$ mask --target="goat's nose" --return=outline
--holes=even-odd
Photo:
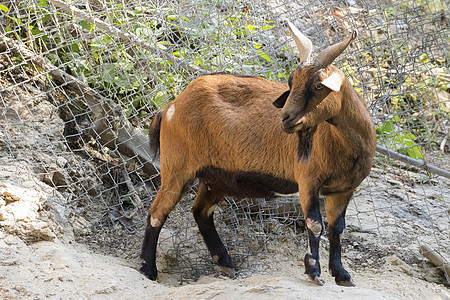
[[[284,113],[282,116],[282,122],[284,122],[290,119],[290,115],[288,113]]]

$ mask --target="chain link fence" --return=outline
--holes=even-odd
[[[400,255],[408,262],[432,268],[418,251],[425,245],[444,260],[450,255],[449,160],[450,61],[448,4],[442,0],[398,1],[245,1],[222,0],[154,1],[133,0],[111,1],[78,1],[40,0],[36,1],[2,1],[0,24],[0,172],[26,173],[56,190],[64,200],[59,211],[77,240],[103,253],[116,255],[137,261],[148,207],[155,197],[159,185],[158,169],[153,166],[148,152],[147,125],[157,110],[173,99],[197,76],[217,72],[235,73],[259,76],[276,81],[286,81],[297,62],[296,50],[285,25],[289,19],[314,42],[313,53],[344,38],[355,28],[360,35],[336,62],[366,100],[376,124],[379,146],[372,173],[356,191],[347,213],[347,235],[344,239],[344,259],[353,268],[380,266],[388,254]],[[258,199],[240,199],[228,198],[215,209],[218,230],[240,270],[240,276],[272,270],[279,270],[303,257],[306,244],[301,210],[295,198]],[[159,264],[161,277],[174,275],[180,283],[213,272],[213,265],[190,212],[196,189],[194,185],[170,216],[161,235]],[[3,209],[13,195],[0,181],[0,195],[4,200]],[[0,217],[0,225],[13,232],[16,225]],[[326,236],[322,247],[327,248]]]

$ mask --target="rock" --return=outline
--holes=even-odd
[[[63,187],[67,186],[67,182],[65,177],[61,172],[57,171],[56,170],[53,174],[52,181],[54,185],[54,186],[59,187]]]
[[[83,217],[79,216],[73,216],[71,219],[71,223],[73,227],[73,231],[75,236],[81,237],[82,236],[86,236],[91,234],[91,229],[88,227],[90,226],[88,222]]]
[[[68,224],[64,214],[56,210],[56,213],[49,213],[48,209],[56,209],[56,205],[47,205],[47,199],[53,199],[49,202],[55,203],[56,199],[63,197],[56,190],[40,182],[30,169],[25,165],[19,166],[17,163],[13,164],[0,164],[0,182],[2,182],[0,189],[0,226],[7,232],[18,236],[25,241],[34,242],[43,240],[47,241],[52,240],[59,236],[64,237],[65,240],[73,240],[73,235],[69,236],[71,232],[70,228],[64,229]],[[56,219],[52,217],[56,215]]]
[[[401,260],[396,256],[395,255],[391,255],[391,256],[386,257],[386,263],[388,264],[395,265],[393,266],[399,265],[401,264]]]
[[[10,193],[5,191],[5,192],[0,193],[0,198],[4,200],[6,205],[20,200],[20,198],[15,196]]]

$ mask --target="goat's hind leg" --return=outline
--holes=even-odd
[[[331,275],[335,277],[335,281],[338,285],[347,286],[355,286],[355,285],[349,273],[343,268],[341,258],[341,243],[340,239],[345,227],[345,214],[347,206],[352,195],[352,191],[351,192],[343,193],[328,195],[326,199],[326,207],[328,222],[328,231],[330,246],[329,267]]]
[[[162,182],[161,187],[156,198],[150,207],[147,219],[147,224],[142,248],[141,257],[143,261],[140,271],[142,273],[151,280],[156,280],[157,276],[156,259],[156,251],[159,235],[162,227],[166,220],[168,215],[179,201],[182,197],[189,182],[185,179],[177,178],[176,179],[168,180]]]
[[[203,237],[206,245],[214,261],[216,262],[223,272],[233,278],[235,275],[235,266],[227,250],[223,244],[215,228],[213,217],[215,205],[223,198],[222,194],[215,191],[208,186],[204,182],[200,182],[197,196],[193,208],[193,214],[199,229],[199,230]]]

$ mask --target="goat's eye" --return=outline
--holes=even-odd
[[[316,90],[321,90],[323,87],[323,85],[321,84],[317,84],[315,87]]]

